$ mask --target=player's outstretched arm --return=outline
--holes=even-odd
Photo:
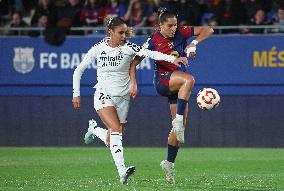
[[[194,35],[197,36],[195,40],[198,40],[196,41],[201,42],[208,38],[210,35],[214,33],[214,31],[211,27],[207,26],[197,26],[199,27],[194,27]]]
[[[72,100],[73,106],[75,109],[79,109],[80,107],[80,83],[81,77],[85,70],[92,62],[96,54],[96,46],[93,46],[88,52],[83,59],[82,62],[78,65],[73,74],[73,98]]]
[[[186,66],[188,66],[188,61],[186,57],[176,57],[176,58],[173,63],[174,65],[181,66],[181,64],[179,63],[181,63]]]
[[[214,31],[211,27],[207,26],[201,26],[199,27],[194,27],[194,35],[197,35],[196,39],[191,42],[185,49],[185,51],[187,55],[187,57],[191,57],[189,58],[194,59],[196,56],[196,45],[200,42],[204,41],[206,39],[212,34],[214,33]]]

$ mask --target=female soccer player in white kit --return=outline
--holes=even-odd
[[[122,140],[122,127],[126,122],[127,115],[129,109],[130,95],[129,90],[134,97],[137,90],[133,86],[136,81],[130,72],[135,72],[135,70],[130,70],[130,64],[135,55],[148,57],[157,60],[164,60],[179,65],[180,62],[187,65],[187,59],[184,57],[177,58],[173,56],[160,53],[161,52],[151,51],[135,44],[126,41],[126,38],[128,30],[126,23],[121,19],[116,17],[109,20],[108,25],[108,32],[110,37],[107,37],[92,47],[85,56],[81,63],[76,68],[73,75],[73,105],[75,109],[80,109],[80,80],[84,71],[96,58],[97,62],[97,83],[95,86],[96,90],[94,96],[94,106],[100,118],[108,129],[110,129],[110,137],[109,144],[112,156],[118,171],[121,183],[126,184],[129,176],[135,172],[135,167],[133,166],[127,168],[124,162]],[[107,135],[106,130],[101,132],[99,138],[106,143]],[[96,122],[91,120],[88,125],[96,125]],[[91,138],[95,132],[90,132],[89,134]]]

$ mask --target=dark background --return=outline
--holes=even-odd
[[[196,96],[191,96],[189,104],[189,115],[184,146],[209,147],[284,147],[284,132],[283,128],[284,122],[283,112],[284,102],[284,96],[231,96],[221,96],[221,104],[213,111],[204,111],[198,108],[196,104]],[[28,96],[0,96],[0,113],[1,117],[0,134],[0,146],[80,146],[84,145],[83,138],[88,126],[88,120],[93,118],[99,121],[99,125],[103,126],[93,108],[93,96],[82,96],[82,108],[78,111],[73,110],[71,101],[72,97],[62,96],[48,96],[44,97]],[[128,127],[124,135],[124,146],[165,146],[167,142],[167,136],[169,132],[171,122],[169,109],[166,98],[155,96],[141,96],[132,101],[128,121]],[[95,145],[104,146],[100,141],[95,141]]]

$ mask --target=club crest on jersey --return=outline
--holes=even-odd
[[[173,42],[168,42],[168,46],[172,49],[174,45]]]
[[[33,55],[34,49],[35,48],[27,47],[16,47],[14,48],[14,52],[13,65],[15,70],[20,73],[25,74],[31,72],[33,69],[35,64],[35,60]]]

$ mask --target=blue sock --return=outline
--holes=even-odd
[[[177,112],[175,112],[179,115],[184,115],[184,112],[187,105],[188,101],[183,99],[177,99]]]
[[[168,152],[167,161],[174,163],[178,152],[179,147],[176,147],[168,144]]]

